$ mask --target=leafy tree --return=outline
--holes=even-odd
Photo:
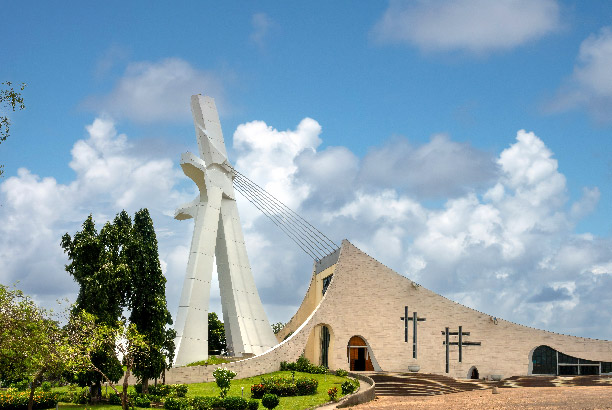
[[[16,289],[10,289],[4,285],[0,285],[0,378],[4,381],[28,380],[30,385],[30,393],[28,403],[28,410],[32,410],[35,387],[40,386],[45,377],[56,376],[71,362],[70,345],[66,334],[50,316],[49,312],[37,306],[32,299]]]
[[[165,288],[166,280],[159,265],[158,246],[152,220],[147,209],[141,209],[135,214],[131,237],[127,253],[130,260],[131,277],[130,286],[128,291],[129,307],[131,309],[130,322],[135,325],[138,332],[144,336],[147,342],[147,350],[136,355],[134,366],[134,375],[141,380],[144,393],[148,393],[148,380],[159,376],[165,369],[169,368],[174,356],[174,340],[177,334],[174,330],[166,327],[172,324],[172,319],[167,307],[165,295]]]
[[[272,324],[272,329],[274,334],[278,334],[283,328],[285,325],[285,324],[281,322],[277,322],[277,323]]]
[[[111,329],[124,322],[119,328],[124,330],[131,325],[142,340],[130,347],[133,372],[143,383],[146,392],[148,379],[157,377],[173,360],[175,331],[166,327],[172,323],[171,316],[167,309],[165,297],[165,280],[160,266],[155,233],[149,213],[145,208],[135,214],[134,223],[125,211],[119,212],[112,223],[107,222],[99,233],[95,230],[95,224],[91,215],[86,219],[81,230],[72,239],[68,233],[64,235],[61,243],[71,262],[65,268],[81,286],[73,314],[84,311],[93,316],[97,325],[103,328]],[[116,383],[124,373],[118,360],[117,345],[111,340],[108,344],[100,343],[95,346],[97,350],[87,351],[93,365],[87,371],[78,374],[79,385],[95,385],[98,392],[103,379]],[[121,319],[124,308],[130,310],[129,323]],[[121,353],[125,365],[126,355]]]
[[[147,344],[144,336],[137,331],[135,324],[129,324],[124,317],[112,326],[97,323],[95,316],[82,310],[73,314],[68,325],[72,350],[78,358],[87,358],[79,364],[83,368],[95,372],[108,383],[112,390],[120,397],[123,410],[128,410],[128,381],[137,356],[147,351]],[[122,356],[124,364],[126,368],[122,385],[121,393],[115,384],[117,380],[113,379],[102,369],[95,364],[95,356],[101,349],[106,351],[110,345],[115,356]]]
[[[208,354],[219,354],[223,352],[227,351],[225,332],[224,327],[224,323],[220,321],[216,313],[214,312],[208,312]]]
[[[79,293],[73,309],[73,314],[84,311],[93,315],[98,325],[111,327],[116,325],[121,316],[129,282],[129,272],[125,250],[125,246],[129,239],[131,221],[126,212],[121,212],[115,219],[113,224],[107,223],[99,234],[95,228],[95,224],[91,215],[83,222],[82,230],[76,233],[72,239],[67,233],[62,238],[61,244],[71,262],[65,267],[79,285]],[[100,372],[92,370],[77,373],[77,382],[82,386],[95,385],[95,394],[101,391],[102,372],[116,383],[123,374],[122,366],[115,353],[113,344],[106,345],[101,344],[98,351],[91,353],[90,357],[94,365]]]
[[[7,82],[0,83],[9,88],[5,89],[0,89],[0,109],[10,108],[13,112],[18,108],[21,110],[26,108],[20,92],[14,89],[11,82],[7,81]],[[9,135],[11,122],[8,116],[2,115],[0,118],[0,144],[7,139]],[[26,84],[22,83],[20,87],[21,92],[26,88]],[[3,172],[1,164],[0,167],[0,177]],[[1,110],[0,113],[4,113]]]

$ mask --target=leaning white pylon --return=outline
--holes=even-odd
[[[262,305],[251,271],[239,218],[232,181],[232,169],[228,161],[219,118],[213,98],[196,95],[191,97],[191,105],[195,126],[200,157],[187,153],[181,155],[181,166],[185,174],[195,182],[201,194],[191,202],[177,209],[174,217],[179,220],[194,218],[195,223],[188,264],[175,325],[177,336],[175,365],[180,366],[208,358],[208,314],[214,255],[216,259],[227,345],[230,355],[260,354],[277,344],[276,340]]]

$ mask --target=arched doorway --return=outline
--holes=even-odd
[[[359,336],[354,336],[350,338],[347,348],[347,356],[349,361],[350,371],[374,371],[374,367],[371,360],[369,350],[366,341]]]
[[[479,379],[479,374],[478,369],[474,366],[472,366],[468,372],[468,378],[471,379]]]

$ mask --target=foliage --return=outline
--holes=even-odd
[[[45,381],[43,382],[42,382],[40,387],[42,391],[46,392],[50,392],[52,387],[52,385],[49,381]]]
[[[165,293],[166,280],[162,272],[158,252],[158,246],[152,220],[147,209],[141,209],[135,213],[133,225],[130,232],[126,252],[129,263],[130,282],[126,291],[127,295],[128,306],[131,311],[130,321],[145,338],[147,343],[143,351],[136,352],[133,371],[135,376],[143,381],[144,393],[148,392],[147,384],[149,379],[158,377],[165,369],[169,369],[174,357],[176,331],[167,327],[172,324],[172,319],[167,307]]]
[[[34,404],[34,391],[42,383],[45,378],[56,377],[71,363],[70,346],[67,333],[51,317],[51,313],[37,306],[32,299],[17,289],[10,289],[4,285],[0,285],[0,381],[9,382],[21,381],[30,387],[30,410]]]
[[[347,370],[339,369],[335,372],[336,375],[342,377],[346,377],[348,374]]]
[[[213,373],[216,383],[220,390],[220,397],[222,398],[226,397],[231,385],[231,381],[236,375],[236,373],[226,368],[217,368]]]
[[[23,110],[25,107],[24,101],[19,90],[23,91],[27,85],[23,82],[19,87],[17,92],[13,87],[11,82],[8,81],[0,83],[8,88],[5,88],[0,89],[0,112],[3,112],[5,108],[10,108],[13,112],[17,109]],[[7,139],[10,133],[10,127],[11,123],[9,117],[2,115],[0,118],[0,144]],[[3,174],[2,165],[0,165],[0,176]]]
[[[86,372],[79,373],[77,379],[81,386],[95,385],[98,390],[103,380],[116,384],[124,372],[117,357],[123,357],[123,365],[127,366],[126,377],[131,371],[145,383],[144,389],[146,393],[149,378],[157,378],[173,359],[175,331],[167,327],[173,322],[166,306],[165,293],[165,279],[161,271],[157,249],[157,242],[151,219],[147,210],[143,209],[135,214],[133,226],[129,216],[125,211],[119,212],[112,223],[107,222],[98,234],[91,214],[84,222],[81,230],[72,237],[68,234],[63,235],[61,244],[71,262],[65,267],[79,285],[79,293],[72,315],[77,316],[83,311],[92,315],[96,326],[101,326],[107,334],[114,327],[120,333],[131,333],[134,338],[122,346],[116,344],[117,338],[111,337],[107,343],[97,343],[96,350],[86,349],[91,363]],[[125,308],[131,311],[129,322],[121,316]],[[129,350],[128,356],[121,354],[120,349]],[[127,390],[127,378],[123,382]]]
[[[180,410],[187,409],[192,406],[191,405],[191,400],[187,398],[167,398],[164,403],[164,409],[169,410]]]
[[[278,376],[274,377],[262,378],[261,382],[251,386],[251,397],[258,399],[262,398],[266,394],[270,393],[282,397],[310,395],[316,393],[318,386],[318,381],[313,378],[301,378],[295,379],[287,377],[282,377]]]
[[[357,388],[356,384],[352,381],[350,380],[346,380],[348,381],[343,382],[341,386],[342,395],[343,394],[350,394],[354,392]]]
[[[254,399],[250,399],[248,400],[247,409],[250,410],[258,410],[259,406],[259,401]]]
[[[146,396],[136,396],[134,399],[134,404],[136,407],[145,408],[150,408],[151,406],[151,400]]]
[[[190,363],[185,366],[204,366],[222,364],[228,363],[231,361],[222,357],[213,356],[209,356],[209,358],[205,360]],[[209,333],[210,331],[210,326],[209,328]]]
[[[285,324],[281,322],[278,322],[271,325],[274,334],[278,334],[283,328],[285,325]]]
[[[335,401],[337,400],[338,390],[336,387],[333,387],[328,390],[328,395],[330,399],[330,400]]]
[[[28,404],[30,396],[29,392],[19,392],[13,389],[9,389],[5,390],[0,390],[0,410],[24,410],[28,409]],[[49,392],[36,391],[33,396],[33,409],[47,409],[56,407],[58,400],[58,394]]]
[[[215,312],[208,312],[208,354],[221,354],[227,351],[226,339],[225,334],[224,324],[219,319]]]
[[[233,396],[228,396],[223,399],[222,406],[227,410],[247,410],[248,404],[247,400],[241,397]]]
[[[265,394],[262,399],[261,401],[263,406],[267,409],[272,409],[278,406],[279,402],[279,398],[277,395],[273,394]]]
[[[314,374],[325,374],[328,369],[324,366],[319,366],[313,365],[305,356],[300,356],[296,362],[290,362],[282,361],[280,364],[280,371],[296,371]]]

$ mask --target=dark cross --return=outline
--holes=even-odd
[[[470,332],[462,332],[462,326],[459,325],[458,332],[450,332],[448,327],[445,328],[445,331],[442,331],[442,335],[445,335],[445,341],[442,343],[446,345],[446,373],[449,373],[449,345],[457,345],[459,352],[459,362],[462,362],[462,347],[469,345],[480,346],[482,342],[477,342],[463,341],[463,336],[469,336]],[[458,336],[458,342],[449,342],[449,336]]]
[[[413,316],[411,317],[408,316],[408,306],[405,306],[405,313],[404,317],[399,318],[404,321],[405,327],[405,342],[408,342],[408,321],[413,321],[413,358],[417,358],[417,322],[426,320],[426,318],[420,318],[417,316],[417,312],[413,312]]]

